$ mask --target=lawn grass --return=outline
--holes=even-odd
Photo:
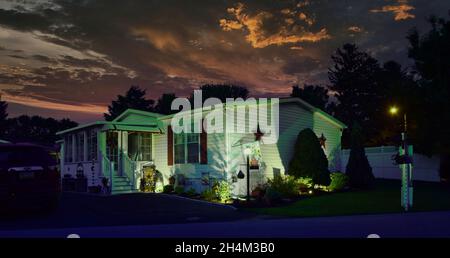
[[[249,210],[254,212],[271,215],[280,216],[302,217],[331,216],[361,214],[395,213],[404,211],[400,205],[400,181],[396,180],[378,180],[372,189],[363,191],[352,191],[322,195],[318,196],[312,196],[295,202],[289,205],[269,208],[254,208]],[[414,182],[414,203],[411,211],[429,211],[450,210],[450,188],[437,183],[421,182]]]

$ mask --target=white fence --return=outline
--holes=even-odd
[[[366,155],[373,170],[373,173],[376,178],[395,179],[401,179],[401,174],[400,169],[398,165],[394,165],[392,158],[397,152],[397,147],[391,146],[382,146],[380,147],[373,147],[365,148]],[[430,158],[420,154],[414,154],[413,159],[413,180],[436,182],[440,182],[439,171],[439,157],[435,156]],[[350,153],[350,150],[342,150],[342,170],[345,171]]]

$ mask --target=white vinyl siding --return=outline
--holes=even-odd
[[[280,104],[279,121],[280,127],[278,144],[268,144],[270,145],[261,144],[261,151],[263,160],[266,164],[266,175],[271,178],[276,173],[285,174],[287,170],[294,151],[294,147],[297,139],[298,133],[305,128],[311,128],[319,138],[323,133],[326,139],[326,147],[325,152],[329,161],[329,167],[331,171],[340,170],[340,163],[339,159],[341,131],[337,126],[326,120],[319,114],[314,114],[295,103]]]

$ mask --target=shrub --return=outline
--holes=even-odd
[[[264,199],[270,206],[281,199],[281,194],[275,189],[269,186],[266,190],[265,192]]]
[[[176,194],[179,194],[180,195],[184,193],[184,186],[176,186],[174,190]]]
[[[348,163],[346,169],[346,174],[348,177],[349,182],[349,186],[355,188],[367,188],[371,186],[374,182],[374,178],[371,167],[365,154],[363,143],[362,129],[359,125],[355,123],[352,128],[351,135],[351,149],[349,158]]]
[[[174,189],[173,185],[169,184],[170,185],[165,185],[163,189],[163,193],[171,193],[175,190]]]
[[[263,198],[265,194],[267,187],[267,185],[265,184],[259,184],[252,190],[251,195],[253,197],[259,199]]]
[[[305,177],[301,177],[297,179],[298,185],[299,183],[299,188],[302,189],[309,189],[313,187],[314,185],[312,178]]]
[[[195,189],[191,187],[186,193],[188,196],[195,196],[197,192],[196,191]]]
[[[219,201],[224,202],[225,202],[231,199],[231,188],[229,183],[226,180],[222,180],[215,183],[212,188],[215,195]]]
[[[297,196],[299,193],[300,185],[298,181],[294,177],[290,176],[276,176],[272,179],[268,179],[268,188],[275,191],[281,195],[283,197],[290,197]]]
[[[205,189],[207,190],[203,191],[201,195],[204,200],[208,201],[212,201],[216,199],[216,196],[212,189]]]
[[[171,185],[175,185],[176,181],[176,179],[175,175],[173,175],[169,177],[169,184]]]
[[[146,167],[143,172],[143,175],[140,182],[140,190],[143,192],[156,192],[157,188],[157,184],[158,182],[162,182],[162,176],[161,172],[156,169],[156,166],[152,166]]]
[[[330,185],[330,174],[328,168],[328,161],[326,156],[315,133],[310,129],[308,128],[301,131],[298,135],[295,147],[295,151],[289,165],[289,174],[297,178],[304,177],[312,178],[314,184],[326,185]]]
[[[331,191],[338,191],[343,189],[347,186],[348,180],[348,176],[343,173],[339,172],[335,172],[330,174],[331,182],[329,186],[326,188]]]

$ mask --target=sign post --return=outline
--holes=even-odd
[[[413,195],[412,172],[412,164],[413,150],[413,146],[408,146],[405,140],[404,145],[399,147],[399,152],[400,162],[398,162],[401,170],[402,175],[401,198],[401,205],[406,212],[412,207],[413,203]],[[402,137],[404,141],[405,135],[402,133]]]

